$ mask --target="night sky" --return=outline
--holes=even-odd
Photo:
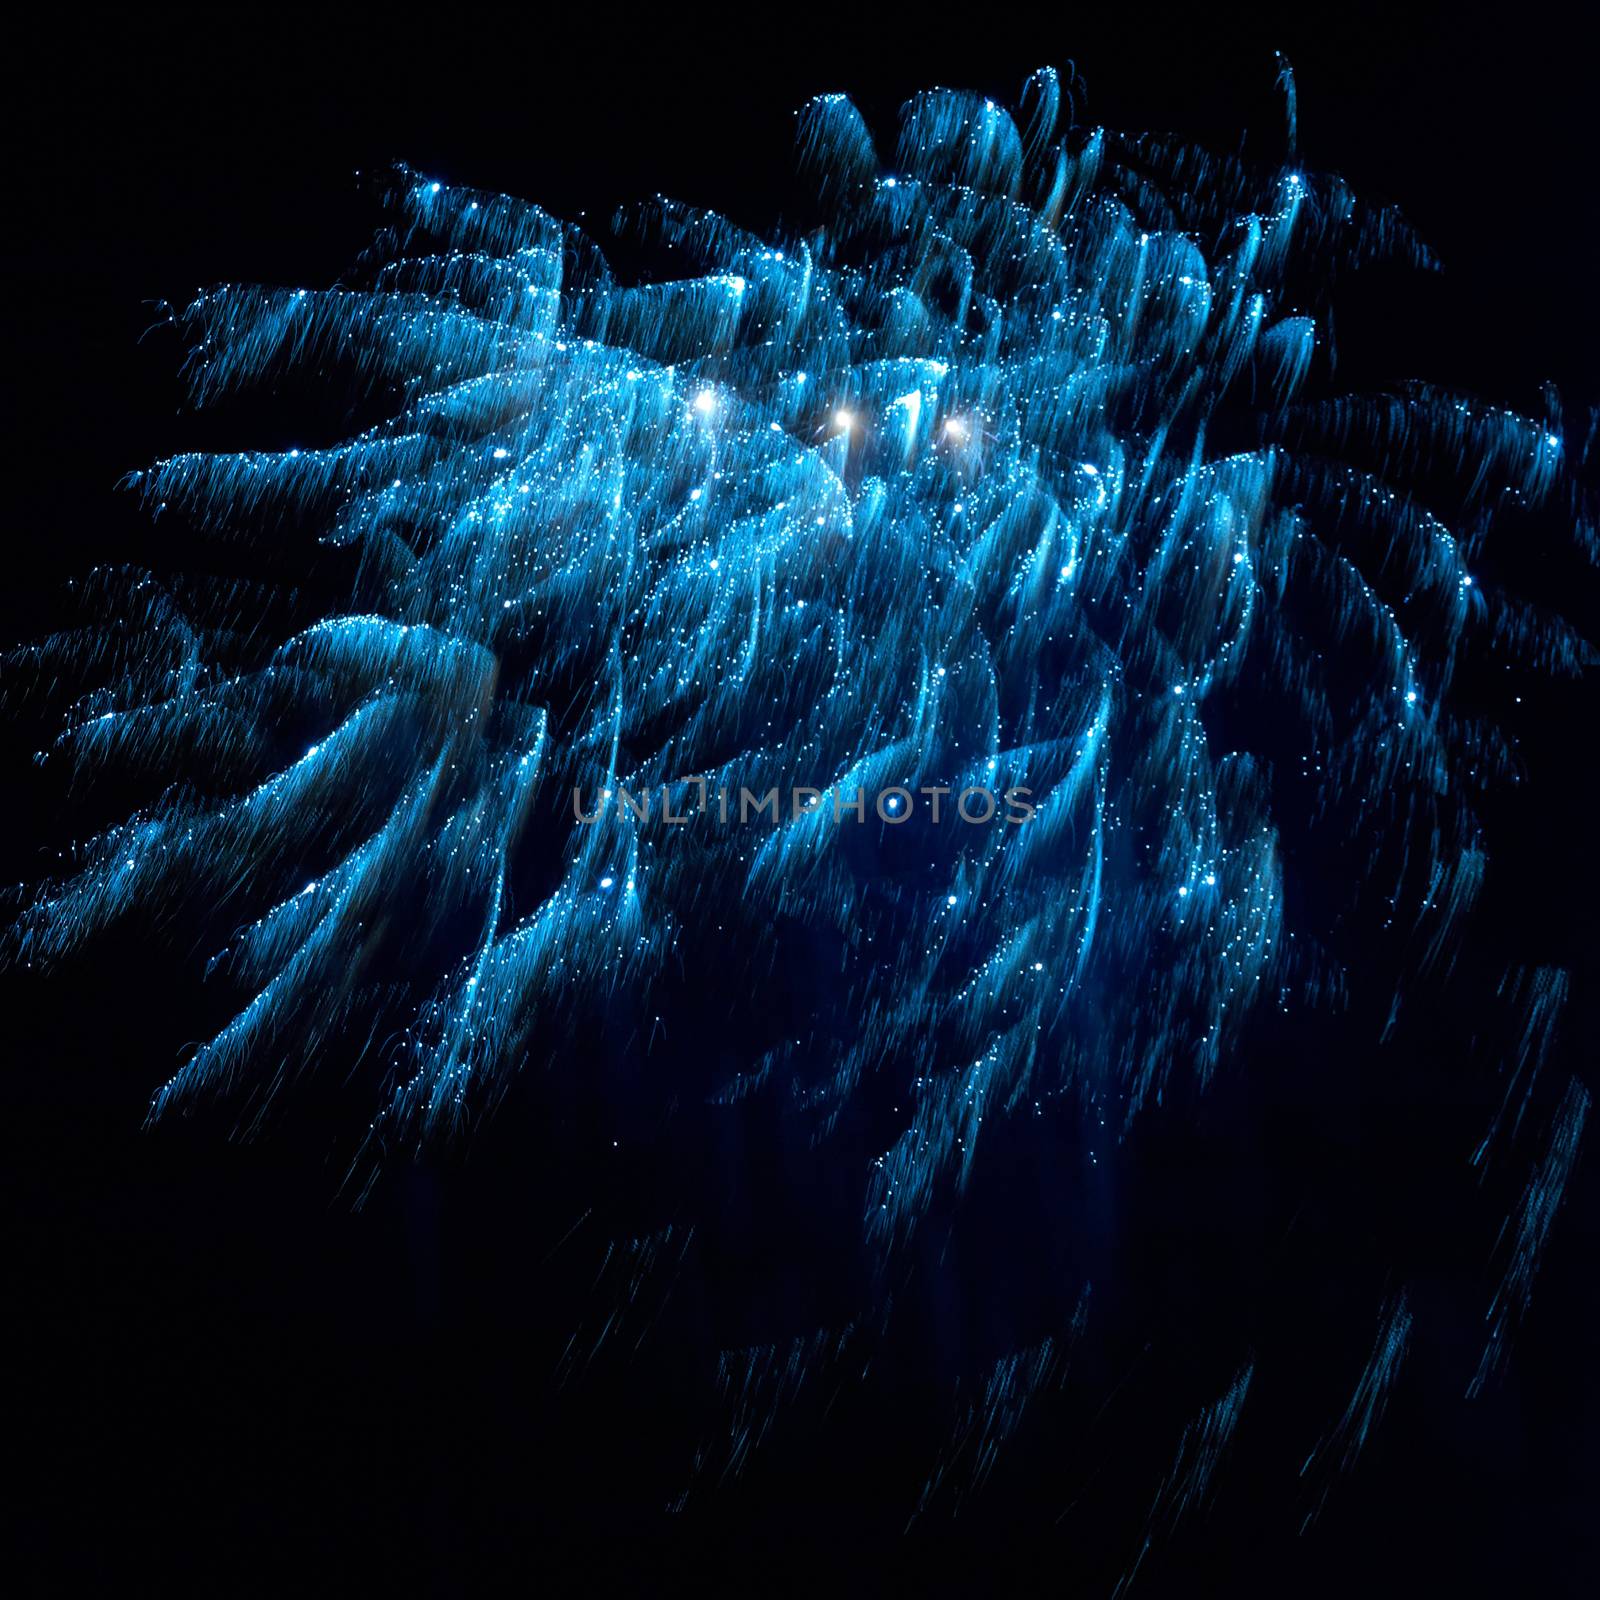
[[[1087,119],[1277,160],[1283,134],[1274,49],[1296,70],[1301,162],[1401,208],[1445,263],[1435,276],[1379,268],[1339,296],[1340,382],[1373,388],[1419,375],[1531,412],[1553,381],[1571,417],[1597,405],[1593,116],[1576,28],[1551,11],[1443,6],[1234,16],[1217,7],[1106,22],[928,11],[884,28],[841,10],[680,13],[639,23],[597,12],[546,25],[471,13],[329,25],[314,14],[261,22],[76,19],[15,25],[8,63],[11,577],[0,589],[7,643],[60,613],[62,580],[108,558],[176,568],[200,558],[190,536],[157,532],[118,479],[177,449],[290,444],[271,409],[182,410],[178,343],[155,309],[216,281],[326,285],[360,253],[374,220],[354,176],[401,158],[427,174],[527,197],[568,218],[662,190],[759,228],[784,210],[793,109],[814,93],[843,89],[879,127],[912,91],[942,83],[1009,99],[1035,65],[1074,62],[1089,91]],[[608,1396],[605,1429],[544,1392],[563,1257],[546,1202],[561,1180],[521,1162],[516,1105],[463,1154],[405,1171],[353,1214],[314,1124],[243,1142],[218,1117],[143,1130],[148,1100],[186,1044],[216,1031],[230,1010],[169,952],[116,933],[51,979],[5,973],[9,1319],[22,1351],[7,1366],[19,1592],[66,1592],[84,1578],[120,1591],[171,1573],[215,1592],[462,1587],[489,1571],[585,1593],[611,1574],[646,1594],[686,1579],[753,1593],[892,1585],[1024,1593],[1022,1574],[1082,1573],[1085,1594],[1110,1593],[1123,1550],[1074,1562],[1104,1534],[1043,1488],[1020,1521],[994,1507],[908,1543],[877,1515],[874,1485],[802,1450],[705,1520],[673,1523],[653,1497],[676,1407],[648,1361]],[[1262,1462],[1250,1458],[1181,1555],[1132,1593],[1581,1593],[1593,1572],[1600,1185],[1590,1147],[1567,1193],[1506,1378],[1469,1406],[1449,1380],[1462,1352],[1419,1342],[1380,1432],[1311,1540],[1296,1540]],[[1275,1249],[1266,1218],[1291,1218],[1355,1275],[1414,1234],[1418,1306],[1468,1295],[1490,1279],[1475,1234],[1453,1234],[1428,1163],[1471,1120],[1446,1104],[1454,1031],[1442,1017],[1411,1039],[1402,1087],[1348,1064],[1341,1041],[1258,1040],[1296,1079],[1263,1102],[1234,1085],[1194,1112],[1193,1147],[1158,1129],[1136,1152],[1137,1236],[1152,1285],[1180,1280],[1186,1257],[1234,1266],[1172,1295],[1251,1303],[1251,1327],[1336,1327],[1346,1310],[1307,1278],[1271,1306],[1247,1260]],[[1495,802],[1491,946],[1571,971],[1563,1070],[1590,1072],[1600,1027],[1593,679],[1552,689],[1518,724],[1531,782]],[[28,760],[45,731],[21,713],[4,735],[12,809],[0,879],[26,881],[76,830]],[[1595,578],[1529,551],[1522,587],[1600,638]],[[1050,1465],[1032,1456],[1012,1469],[1024,1505]],[[994,1271],[1027,1271],[1028,1241],[1008,1239]],[[919,1400],[908,1381],[902,1421],[912,1450]],[[1140,1293],[1124,1304],[1136,1374]]]

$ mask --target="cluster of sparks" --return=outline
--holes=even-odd
[[[226,540],[270,546],[309,535],[350,553],[348,593],[309,624],[279,629],[273,599],[242,583],[177,587],[126,569],[88,579],[86,626],[14,652],[11,669],[74,701],[48,759],[148,787],[153,799],[32,896],[10,937],[13,959],[48,965],[123,918],[181,904],[209,915],[238,1012],[154,1096],[155,1118],[208,1101],[259,1127],[342,1040],[385,1041],[367,1125],[349,1129],[354,1182],[478,1122],[519,1074],[585,1071],[570,1042],[622,1007],[648,1071],[671,993],[690,993],[709,1028],[787,982],[771,931],[782,923],[831,954],[829,1014],[673,1087],[723,1107],[764,1099],[853,1184],[877,1297],[849,1327],[721,1357],[716,1386],[734,1417],[719,1471],[741,1472],[777,1406],[811,1374],[870,1347],[912,1242],[976,1185],[994,1125],[1063,1114],[1061,1161],[1106,1168],[1142,1110],[1212,1082],[1258,1011],[1328,1003],[1347,981],[1325,929],[1377,907],[1394,937],[1394,989],[1449,971],[1486,871],[1474,794],[1518,775],[1507,734],[1451,701],[1463,661],[1505,658],[1535,673],[1579,672],[1591,655],[1571,631],[1473,576],[1497,524],[1566,491],[1561,427],[1425,388],[1372,399],[1326,393],[1331,264],[1427,255],[1395,215],[1361,207],[1340,181],[1072,127],[1055,74],[1039,72],[1012,113],[978,96],[934,91],[909,103],[887,160],[848,100],[825,96],[798,114],[800,173],[817,224],[761,239],[719,216],[660,200],[618,216],[609,250],[531,204],[395,170],[385,193],[392,221],[350,280],[334,290],[212,289],[181,313],[195,401],[308,377],[394,400],[382,422],[328,447],[176,456],[139,478],[150,505]],[[1023,827],[840,820],[830,807],[727,826],[607,809],[580,825],[570,798],[623,791],[675,796],[803,786],[826,795],[1025,786],[1037,811]],[[918,1507],[960,1498],[948,1474],[979,1482],[1033,1393],[1061,1384],[1088,1292],[1068,1328],[969,1380]],[[1525,1297],[1589,1107],[1574,1083],[1527,1186],[1486,1364]],[[1250,1394],[1250,1364],[1188,1428],[1149,1518],[1153,1540],[1200,1499]],[[1321,1493],[1356,1453],[1402,1363],[1411,1315],[1398,1298],[1345,1414],[1306,1464]],[[1531,1041],[1488,1142],[1516,1134],[1565,978],[1524,972],[1507,979]],[[609,1251],[624,1302],[694,1246],[690,1219]],[[1336,870],[1314,921],[1286,910],[1286,842],[1311,839]]]

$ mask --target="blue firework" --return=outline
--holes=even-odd
[[[85,843],[73,871],[33,892],[9,939],[14,959],[52,964],[118,921],[178,910],[206,932],[237,1013],[154,1093],[154,1119],[207,1103],[254,1130],[357,1056],[366,1108],[342,1134],[358,1192],[387,1164],[470,1133],[522,1078],[583,1074],[597,1026],[621,1035],[635,1103],[765,1108],[844,1187],[867,1284],[850,1323],[721,1356],[695,1482],[742,1472],[773,1416],[888,1336],[896,1287],[994,1168],[986,1152],[1030,1120],[1050,1130],[1052,1160],[1110,1186],[1125,1136],[1159,1105],[1202,1097],[1264,1013],[1340,1007],[1352,982],[1342,928],[1377,938],[1391,1022],[1414,996],[1446,993],[1488,863],[1477,796],[1519,776],[1509,737],[1457,684],[1485,661],[1575,675],[1594,655],[1569,627],[1479,576],[1480,557],[1546,507],[1591,540],[1558,412],[1529,419],[1427,386],[1370,398],[1340,393],[1329,362],[1335,269],[1429,255],[1396,214],[1363,207],[1340,180],[1072,126],[1055,73],[1039,72],[1015,109],[941,90],[908,103],[891,152],[837,95],[798,113],[803,204],[769,237],[664,199],[622,213],[598,240],[526,202],[393,170],[384,232],[336,289],[210,289],[179,315],[196,404],[257,388],[347,387],[380,420],[326,447],[175,456],[137,479],[150,508],[250,550],[338,547],[339,590],[308,619],[271,587],[106,570],[84,584],[85,626],[15,652],[10,670],[70,704],[48,759],[150,795],[128,820]],[[980,1485],[1033,1399],[1058,1388],[1092,1302],[1085,1287],[1058,1329],[962,1379],[945,1452],[918,1490],[913,1515]],[[1491,1371],[1530,1285],[1590,1104],[1574,1081],[1530,1173],[1483,1359]],[[1358,1451],[1402,1365],[1413,1317],[1403,1293],[1372,1308],[1377,1344],[1345,1410],[1307,1461],[1312,1511]],[[1520,1060],[1478,1161],[1516,1144],[1566,985],[1561,972],[1517,968],[1502,990]],[[1202,1501],[1253,1385],[1246,1357],[1184,1432],[1149,1513],[1158,1534]],[[694,1247],[692,1215],[608,1250],[596,1304],[647,1307]],[[613,1319],[580,1317],[567,1377],[591,1362]],[[973,820],[968,795],[1024,797]]]

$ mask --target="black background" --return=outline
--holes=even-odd
[[[5,282],[11,407],[4,607],[7,638],[24,632],[56,580],[99,559],[150,558],[155,539],[115,480],[174,448],[245,443],[222,422],[180,415],[176,348],[153,307],[215,280],[329,283],[364,245],[371,220],[351,175],[398,157],[444,179],[506,189],[570,217],[660,190],[760,225],[778,207],[793,108],[816,91],[845,89],[880,128],[906,93],[939,82],[1010,97],[1034,65],[1073,61],[1089,87],[1088,117],[1116,127],[1171,129],[1218,148],[1281,149],[1274,48],[1296,67],[1304,164],[1341,171],[1365,197],[1397,202],[1445,261],[1441,275],[1384,275],[1357,288],[1339,332],[1347,380],[1376,384],[1423,374],[1531,410],[1550,379],[1574,411],[1597,402],[1593,121],[1583,39],[1553,10],[1431,7],[1238,18],[1217,7],[1091,23],[1070,12],[898,10],[891,28],[830,6],[803,11],[688,9],[643,21],[604,11],[516,24],[489,13],[268,16],[260,21],[73,18],[15,33],[9,53]],[[86,1567],[109,1579],[179,1565],[224,1594],[276,1575],[313,1588],[419,1582],[446,1590],[505,1558],[571,1574],[629,1564],[646,1591],[712,1563],[755,1587],[783,1587],[796,1552],[885,1579],[910,1559],[894,1542],[816,1524],[799,1495],[781,1550],[727,1536],[713,1552],[593,1509],[584,1523],[550,1526],[531,1483],[565,1469],[521,1411],[518,1339],[539,1320],[537,1263],[556,1240],[529,1233],[494,1142],[465,1172],[416,1174],[358,1217],[330,1199],[329,1175],[299,1143],[228,1144],[214,1128],[141,1133],[147,1098],[203,1015],[130,951],[111,950],[51,987],[9,975],[5,992],[10,1322],[25,1353],[9,1367],[11,1499],[31,1582],[57,1589]],[[1274,1576],[1288,1594],[1355,1582],[1376,1595],[1429,1579],[1469,1592],[1577,1593],[1587,1559],[1594,1450],[1596,1172],[1591,1158],[1573,1183],[1507,1383],[1471,1410],[1428,1391],[1402,1404],[1315,1548],[1255,1539],[1247,1512],[1224,1523],[1207,1572]],[[1539,955],[1574,968],[1571,1060],[1595,1037],[1593,703],[1574,692],[1550,696],[1523,727],[1537,798],[1508,813],[1522,889],[1510,899]],[[57,820],[24,769],[10,770],[6,878],[31,876]],[[968,1540],[929,1569],[970,1582],[1019,1554]],[[1593,593],[1572,600],[1593,635]]]

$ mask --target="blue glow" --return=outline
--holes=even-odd
[[[986,1173],[996,1127],[1060,1126],[1058,1161],[1094,1195],[1112,1193],[1127,1132],[1157,1105],[1207,1090],[1264,1009],[1335,1009],[1348,981],[1329,920],[1394,929],[1393,1006],[1453,963],[1487,870],[1475,796],[1518,775],[1510,739],[1455,688],[1475,651],[1535,677],[1581,672],[1595,653],[1565,625],[1500,592],[1492,545],[1506,505],[1543,505],[1570,483],[1552,426],[1423,387],[1371,399],[1340,392],[1330,361],[1330,298],[1344,262],[1431,259],[1396,214],[1358,205],[1339,180],[1063,126],[1056,74],[1039,73],[1015,116],[983,97],[937,90],[907,102],[889,165],[850,102],[827,95],[798,115],[801,178],[824,226],[765,240],[717,215],[659,199],[618,219],[624,282],[596,238],[524,201],[394,173],[372,261],[338,289],[212,288],[180,315],[196,403],[337,370],[393,414],[325,448],[181,454],[140,475],[145,499],[237,549],[280,556],[299,527],[352,554],[348,592],[291,623],[250,585],[105,570],[84,586],[85,625],[13,656],[43,697],[71,707],[47,758],[73,774],[136,773],[152,798],[33,892],[6,956],[47,965],[130,916],[192,910],[213,935],[233,1014],[154,1095],[152,1118],[214,1101],[252,1128],[323,1065],[328,1034],[374,1040],[371,1121],[346,1133],[355,1184],[492,1116],[517,1071],[573,1071],[573,1046],[633,1008],[642,1052],[679,987],[754,1013],[778,984],[773,928],[787,926],[847,999],[825,1029],[769,1030],[753,1060],[709,1042],[693,1094],[718,1107],[764,1097],[796,1149],[840,1165],[876,1300],[847,1328],[715,1359],[721,1393],[734,1408],[870,1347],[913,1267],[944,1251],[952,1214]],[[1489,1371],[1521,1312],[1589,1107],[1571,1094],[1507,1229],[1512,1259],[1491,1309]],[[1182,1431],[1150,1516],[1168,1527],[1205,1500],[1255,1371],[1232,1361]],[[1373,1357],[1307,1471],[1316,1491],[1360,1449],[1402,1364],[1411,1323],[1404,1296],[1385,1303]],[[963,1413],[999,1441],[1060,1372],[1066,1334],[1005,1355]],[[679,1224],[618,1247],[608,1274],[681,1263],[691,1245]],[[969,817],[968,790],[1029,796],[1027,822]],[[801,785],[825,797],[748,820],[738,800]],[[1537,1033],[1556,980],[1513,986]],[[1509,1140],[1521,1101],[1509,1096],[1481,1159]]]

